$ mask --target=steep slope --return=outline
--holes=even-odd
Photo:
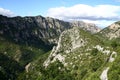
[[[29,17],[14,17],[10,18],[5,16],[0,15],[0,51],[1,55],[5,55],[6,57],[10,58],[11,62],[10,61],[8,65],[7,63],[9,62],[4,62],[4,59],[0,58],[2,63],[3,61],[5,64],[4,66],[1,62],[0,65],[1,69],[3,70],[1,73],[1,75],[7,75],[5,78],[10,79],[16,79],[18,75],[16,71],[15,73],[16,68],[18,68],[18,73],[20,73],[24,71],[29,63],[35,60],[43,55],[47,52],[51,50],[53,46],[56,42],[61,32],[65,30],[70,28],[70,26],[68,22],[66,22],[51,18],[45,18],[41,16]],[[24,68],[23,70],[19,71],[19,68]],[[14,64],[14,62],[15,61],[18,63]],[[19,66],[20,67],[17,67],[15,66]],[[20,65],[17,65],[18,64]],[[9,68],[6,68],[7,67]]]
[[[114,62],[113,61],[113,65],[112,63],[108,72],[108,80],[119,80],[120,78],[120,73],[119,75],[120,71],[120,63],[119,65],[120,59],[120,21],[118,21],[114,23],[109,26],[101,31],[101,33],[105,36],[103,37],[107,37],[108,38],[111,45],[114,50],[118,53],[116,58]]]
[[[47,52],[46,49],[38,48],[31,46],[21,44],[17,44],[5,39],[6,38],[0,37],[0,72],[1,76],[0,74],[0,79],[5,80],[16,80],[16,79],[20,73],[23,73],[21,72],[25,71],[25,69],[26,65],[35,60]]]
[[[102,41],[100,40],[96,37],[90,34],[89,33],[82,30],[78,27],[75,27],[71,29],[63,32],[60,37],[59,40],[58,45],[55,47],[53,49],[48,58],[44,63],[43,65],[47,68],[51,64],[52,64],[57,61],[61,62],[63,65],[63,66],[67,68],[67,70],[70,70],[71,75],[75,77],[73,78],[76,80],[100,80],[98,79],[104,80],[108,78],[108,72],[110,68],[111,70],[110,64],[112,64],[115,60],[116,57],[117,59],[117,52],[113,50],[113,49],[102,44]],[[62,69],[62,67],[58,66],[58,68]]]
[[[120,36],[120,21],[119,21],[117,22],[116,22],[112,24],[106,28],[102,30],[99,32],[102,36],[107,38],[111,40],[112,39],[119,38]]]
[[[12,79],[10,80],[15,80],[18,75],[22,72],[24,71],[24,67],[22,66],[16,61],[11,58],[10,58],[4,54],[2,53],[0,53],[0,79],[3,80],[7,80]]]
[[[66,29],[69,29],[71,27],[69,23],[67,22],[61,21],[57,19],[49,18],[45,18],[41,16],[29,17],[17,17],[9,18],[4,16],[0,16],[0,34],[4,36],[4,37],[7,36],[8,36],[14,40],[14,42],[21,43],[30,44],[28,43],[36,45],[38,44],[40,40],[48,44],[48,42],[50,43],[54,43],[55,40],[54,39],[60,35],[60,33]],[[36,40],[34,40],[30,38],[34,38]]]
[[[28,69],[28,73],[24,73],[26,74],[22,77],[25,79],[30,79],[26,76],[28,76],[32,79],[36,79],[55,80],[93,80],[103,80],[107,78],[108,78],[108,73],[112,68],[111,66],[115,60],[115,59],[117,56],[119,54],[110,47],[104,45],[102,41],[93,35],[90,34],[90,33],[83,30],[79,27],[72,27],[74,28],[65,31],[60,35],[58,43],[53,49],[49,55],[48,53],[48,58],[46,57],[44,57],[44,59],[41,58],[31,63]],[[37,65],[39,64],[43,64],[43,66],[41,65]],[[32,73],[36,73],[37,74],[35,74]]]
[[[61,57],[60,61],[62,62],[64,59],[65,58],[60,55],[57,56],[57,54],[62,53],[66,54],[73,53],[74,53],[75,50],[75,53],[78,47],[79,51],[78,53],[83,52],[81,51],[85,48],[84,47],[88,48],[89,50],[89,47],[92,47],[96,44],[100,44],[101,43],[98,39],[93,37],[90,35],[88,35],[88,33],[83,31],[80,27],[74,27],[73,29],[67,30],[63,32],[59,38],[59,41],[57,47],[54,47],[51,54],[53,54],[50,56],[54,57],[56,56],[55,60],[56,59],[59,57]],[[46,61],[48,62],[45,62],[45,66],[47,66],[48,65],[50,60]],[[95,40],[93,44],[92,41],[94,40]],[[48,58],[50,59],[52,57]],[[82,46],[83,48],[81,48]],[[79,49],[80,48],[82,49]],[[54,62],[54,59],[53,60]]]

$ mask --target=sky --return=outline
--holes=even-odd
[[[34,16],[41,15],[45,17],[51,17],[56,18],[61,20],[70,21],[79,20],[77,21],[82,21],[90,23],[94,23],[98,26],[102,28],[106,27],[114,22],[115,22],[120,20],[120,0],[0,0],[0,14],[10,17],[17,16]]]

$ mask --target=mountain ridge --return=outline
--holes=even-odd
[[[106,80],[104,79],[113,80],[117,75],[117,79],[120,79],[119,76],[119,72],[120,70],[118,62],[119,62],[120,54],[119,56],[120,50],[119,35],[116,36],[118,37],[113,37],[113,39],[109,39],[111,38],[105,35],[113,34],[116,35],[113,31],[117,32],[119,34],[119,22],[117,22],[102,30],[99,29],[95,24],[87,23],[81,21],[69,22],[64,22],[64,21],[48,17],[36,16],[32,17],[17,17],[9,18],[4,16],[0,16],[0,51],[1,56],[0,70],[0,74],[4,76],[0,76],[0,77],[4,79],[21,80],[62,80],[60,79],[67,80]],[[9,60],[6,63],[4,60],[4,58]],[[17,66],[19,68],[17,72],[16,70]]]

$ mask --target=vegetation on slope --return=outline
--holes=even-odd
[[[27,28],[20,30],[23,32],[19,32],[19,29],[11,24],[9,24],[10,29],[6,30],[9,26],[1,25],[0,26],[0,30],[4,30],[0,32],[0,79],[5,80],[56,80],[100,80],[100,76],[103,71],[106,67],[111,67],[108,71],[108,75],[107,75],[109,80],[120,80],[120,43],[120,39],[118,38],[109,40],[106,36],[104,36],[105,33],[109,33],[111,30],[107,29],[107,28],[101,31],[104,33],[98,33],[94,35],[81,29],[77,27],[73,28],[74,29],[67,30],[62,34],[60,44],[55,46],[61,46],[57,48],[55,48],[56,50],[54,55],[50,57],[50,56],[48,56],[52,54],[51,50],[53,46],[54,45],[48,45],[46,41],[46,40],[39,39],[39,38],[34,35],[33,36],[34,29],[32,28],[28,30],[28,33],[25,33]],[[43,64],[49,57],[51,62],[47,67],[43,66]],[[20,17],[16,17],[15,20],[19,22],[19,21],[22,22],[22,18]],[[49,31],[54,33],[57,34],[55,30],[56,29],[50,29]],[[110,62],[110,56],[115,59],[114,62]],[[64,58],[63,62],[59,60],[60,56]],[[0,17],[3,21],[7,17]],[[17,36],[16,35],[17,31],[21,35]],[[29,33],[32,33],[28,36],[24,36],[28,34]],[[118,54],[116,54],[112,55],[113,52]],[[57,55],[57,59],[55,61],[55,59]],[[33,27],[32,23],[30,25]],[[55,37],[57,36],[52,36]]]
[[[0,37],[0,72],[1,76],[0,74],[0,79],[5,80],[7,79],[16,80],[17,76],[19,76],[19,74],[24,72],[25,70],[25,66],[29,63],[37,59],[47,52],[46,50],[48,49],[46,48],[47,49],[37,48],[33,46],[29,46],[27,45],[14,43],[10,41],[5,39],[6,38]],[[49,49],[48,50],[49,52]]]
[[[70,37],[74,36],[75,39],[78,35],[79,34],[74,34],[74,32],[68,32],[64,34],[61,38],[61,42],[60,44],[62,45],[58,52],[56,53],[58,54],[66,56],[65,58],[65,62],[64,64],[58,60],[52,63],[46,68],[43,65],[44,61],[47,59],[50,54],[48,53],[47,52],[48,56],[44,55],[37,60],[31,63],[30,68],[29,66],[29,70],[28,74],[27,72],[23,75],[20,76],[19,79],[29,79],[48,80],[81,80],[98,80],[100,79],[99,75],[100,76],[103,69],[107,64],[108,63],[108,59],[110,55],[110,54],[108,55],[103,53],[96,48],[94,47],[97,45],[104,46],[105,51],[107,49],[103,43],[102,40],[100,40],[96,37],[87,32],[84,31],[78,28],[77,29],[80,36],[80,38],[77,38],[76,41],[78,41],[82,39],[87,42],[85,46],[79,47],[75,49],[69,53],[67,53],[64,51],[70,48],[68,47],[72,47],[71,41],[72,41]],[[52,60],[55,58],[53,57],[50,59]],[[67,66],[64,65],[67,64]],[[76,45],[78,45],[77,43]]]

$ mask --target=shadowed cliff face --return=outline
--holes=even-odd
[[[4,16],[0,16],[0,35],[1,35],[17,43],[21,43],[29,45],[30,44],[36,45],[40,46],[40,45],[37,44],[41,44],[42,47],[44,45],[54,44],[56,40],[59,36],[62,31],[71,27],[69,23],[67,22],[62,21],[55,19],[49,18],[45,18],[41,16],[31,17],[17,17],[9,18]]]

